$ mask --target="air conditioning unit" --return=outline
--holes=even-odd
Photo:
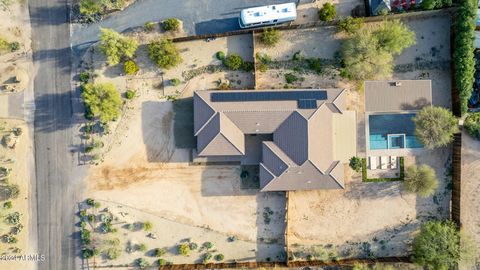
[[[394,86],[398,87],[402,85],[401,82],[397,81],[396,81],[392,84],[394,84]]]

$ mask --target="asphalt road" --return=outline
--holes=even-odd
[[[112,28],[120,32],[135,27],[144,25],[145,22],[154,21],[161,21],[165,19],[174,17],[182,20],[185,32],[190,35],[197,34],[219,33],[239,29],[238,22],[238,16],[241,9],[256,6],[282,3],[289,2],[296,2],[296,0],[137,0],[137,2],[123,11],[107,18],[101,22],[80,28],[74,28],[73,34],[71,40],[74,51],[78,53],[84,51],[89,45],[98,40],[99,27]]]
[[[38,253],[46,255],[46,261],[39,263],[39,269],[54,270],[64,270],[75,269],[75,242],[72,236],[74,229],[74,216],[76,204],[75,179],[72,175],[75,168],[73,156],[71,152],[72,142],[72,110],[70,81],[71,57],[69,38],[69,25],[67,21],[67,15],[66,0],[29,0],[32,30],[32,40],[34,64],[37,71],[34,81],[35,110],[34,133],[34,138],[36,166],[36,182],[32,190],[36,191],[36,212],[34,208],[33,222],[37,222]]]

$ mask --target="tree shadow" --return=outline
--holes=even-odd
[[[47,25],[56,25],[67,24],[70,19],[69,9],[66,4],[61,4],[54,6],[44,7],[46,6],[34,6],[33,4],[29,4],[30,22],[31,20],[32,25],[36,25],[40,26]]]
[[[425,98],[420,98],[410,103],[405,103],[401,104],[401,109],[404,110],[420,110],[425,107],[431,105],[431,102],[429,101]]]
[[[220,19],[215,19],[207,21],[200,22],[195,24],[195,33],[198,35],[215,34],[232,31],[239,30],[241,29],[238,22],[238,17],[234,17],[230,18]]]
[[[71,91],[55,94],[45,94],[35,97],[35,119],[34,123],[36,131],[47,133],[52,133],[61,130],[67,129],[73,126],[74,122],[72,117],[74,113],[72,106],[72,96]]]

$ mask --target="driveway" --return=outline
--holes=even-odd
[[[83,27],[78,25],[73,28],[73,33],[71,39],[72,47],[76,53],[83,52],[91,44],[97,41],[100,27],[107,28],[112,28],[120,32],[139,26],[141,26],[150,21],[161,21],[165,19],[174,17],[183,21],[184,29],[187,35],[199,34],[218,33],[235,30],[239,29],[238,22],[238,16],[240,11],[245,8],[257,6],[289,2],[289,0],[263,0],[261,1],[249,0],[149,0],[138,0],[136,3],[119,13],[115,14],[100,22]]]

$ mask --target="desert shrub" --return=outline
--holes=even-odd
[[[95,250],[93,249],[88,248],[84,248],[83,250],[82,248],[82,258],[87,259],[88,259],[92,258],[95,254]]]
[[[224,259],[224,255],[222,254],[219,254],[215,255],[215,260],[218,261],[223,261]]]
[[[125,93],[125,95],[126,99],[131,100],[134,98],[135,98],[136,94],[136,91],[132,90],[127,90]]]
[[[4,185],[0,186],[0,192],[3,196],[3,199],[7,200],[14,199],[18,198],[20,191],[19,186],[16,184],[7,184],[9,185]]]
[[[99,1],[93,0],[80,0],[79,6],[79,10],[81,14],[91,18],[92,16],[97,14],[101,12],[102,11],[102,7]]]
[[[167,261],[164,259],[158,259],[157,262],[158,266],[163,266],[167,265]]]
[[[286,82],[289,84],[293,83],[299,80],[299,78],[295,75],[292,73],[288,73],[284,75]]]
[[[445,146],[452,142],[454,134],[458,131],[458,121],[449,110],[439,107],[427,107],[418,112],[417,114],[413,119],[415,126],[415,135],[427,149],[432,149]]]
[[[137,246],[137,250],[141,252],[145,252],[147,250],[147,246],[143,243],[142,243]]]
[[[224,59],[223,63],[228,69],[233,70],[237,70],[241,68],[242,67],[243,61],[241,57],[237,54],[230,54]]]
[[[203,247],[207,249],[210,249],[214,247],[212,246],[214,246],[212,242],[205,242],[204,244],[203,242]]]
[[[142,224],[142,229],[145,231],[151,231],[153,227],[152,223],[149,221],[147,221]]]
[[[87,71],[83,71],[79,74],[79,78],[80,82],[85,84],[86,82],[87,84],[90,78],[90,76],[88,72]]]
[[[188,256],[190,251],[190,248],[188,244],[184,243],[179,245],[178,244],[177,250],[179,255],[186,256]]]
[[[94,206],[95,202],[96,201],[92,198],[87,198],[86,201],[85,201],[88,206]]]
[[[475,70],[474,44],[477,13],[477,1],[473,0],[465,0],[463,1],[459,1],[459,6],[455,12],[455,21],[454,28],[455,34],[453,57],[455,82],[459,93],[461,109],[462,114],[467,112],[468,108],[468,101],[472,94]]]
[[[180,22],[178,19],[174,18],[170,18],[163,21],[162,26],[165,31],[176,31],[178,30],[180,26]]]
[[[265,45],[269,46],[273,46],[277,44],[281,37],[281,34],[279,30],[272,28],[267,28],[261,33],[260,37],[260,41]]]
[[[189,246],[190,250],[195,250],[199,247],[198,246],[195,242],[191,242],[190,244],[189,242]]]
[[[480,113],[478,112],[474,112],[476,113],[472,113],[467,116],[464,122],[464,127],[469,134],[473,137],[479,139],[480,139]]]
[[[353,156],[355,157],[350,158],[349,163],[350,168],[356,171],[356,172],[360,172],[362,168],[362,161],[359,157]]]
[[[178,64],[182,62],[182,59],[179,52],[171,40],[163,39],[162,40],[153,42],[148,45],[150,59],[151,58],[159,67],[167,69],[177,66]]]
[[[5,203],[4,201],[3,208],[6,209],[11,209],[13,205],[11,201],[6,201]]]
[[[420,5],[422,9],[428,10],[444,8],[449,7],[452,5],[452,0],[423,0]]]
[[[341,19],[338,24],[338,31],[340,32],[344,32],[348,34],[353,34],[358,31],[362,28],[364,24],[364,20],[362,17],[356,18],[354,18],[350,16],[347,17],[342,19]]]
[[[154,249],[153,253],[155,257],[160,257],[166,254],[166,249],[162,248],[158,248]]]
[[[6,222],[11,225],[16,225],[20,223],[20,213],[18,212],[14,212],[9,214],[8,214],[5,219]]]
[[[149,32],[152,32],[153,31],[155,27],[155,23],[153,22],[146,22],[144,25],[145,30]]]
[[[438,182],[434,169],[427,165],[422,165],[418,167],[416,165],[412,165],[406,169],[403,183],[404,187],[408,192],[415,193],[422,197],[428,197],[434,193],[438,186]]]
[[[170,78],[170,83],[172,86],[176,86],[180,85],[181,82],[180,79],[176,78],[172,78],[171,80]]]
[[[202,260],[202,261],[204,264],[208,262],[210,259],[211,261],[212,255],[212,254],[208,252],[204,254]]]
[[[321,21],[325,21],[328,22],[333,21],[336,15],[336,10],[334,5],[330,3],[326,2],[318,12],[319,18]]]
[[[2,240],[7,243],[10,244],[14,244],[18,242],[18,240],[13,234],[9,233],[10,234],[6,234],[2,236]]]
[[[269,55],[262,53],[264,54],[260,53],[256,53],[255,58],[256,56],[256,59],[262,63],[267,64],[271,63],[272,61],[271,57]]]
[[[140,268],[145,268],[150,266],[150,263],[143,258],[139,258],[135,260],[135,265]]]
[[[100,121],[104,123],[114,120],[118,118],[120,114],[120,110],[122,102],[120,94],[112,83],[104,83],[102,84],[85,84],[83,87],[82,97],[86,107],[92,113],[94,117],[98,117]]]
[[[216,54],[216,58],[221,61],[223,61],[225,58],[225,53],[221,51],[218,51]]]
[[[124,72],[128,75],[132,75],[136,74],[139,70],[139,68],[135,61],[133,60],[126,60],[124,64]]]
[[[10,49],[12,52],[16,51],[20,49],[20,43],[16,41],[12,42],[9,45]]]
[[[107,63],[110,65],[114,65],[119,63],[122,58],[132,58],[138,46],[138,43],[135,39],[127,37],[111,29],[104,28],[100,28],[101,33],[100,36],[100,43],[99,47],[101,52],[107,57]]]
[[[409,47],[415,43],[415,33],[408,28],[405,24],[397,20],[393,21],[384,21],[376,29],[362,28],[354,33],[342,43],[341,54],[343,61],[344,67],[341,72],[341,76],[356,80],[363,80],[390,77],[393,67],[393,59],[394,55],[400,54],[404,49]]]
[[[110,248],[106,250],[105,254],[108,259],[113,260],[117,259],[121,254],[121,249],[115,248]]]
[[[307,59],[306,59],[308,66],[309,69],[314,71],[318,74],[320,74],[322,71],[322,66],[321,59],[319,58],[309,58]]]
[[[413,251],[412,260],[417,264],[428,269],[442,270],[455,269],[460,261],[470,261],[475,258],[476,249],[470,238],[466,235],[457,230],[456,225],[451,221],[437,221],[433,220],[423,224],[419,233],[414,239],[413,244]]]

